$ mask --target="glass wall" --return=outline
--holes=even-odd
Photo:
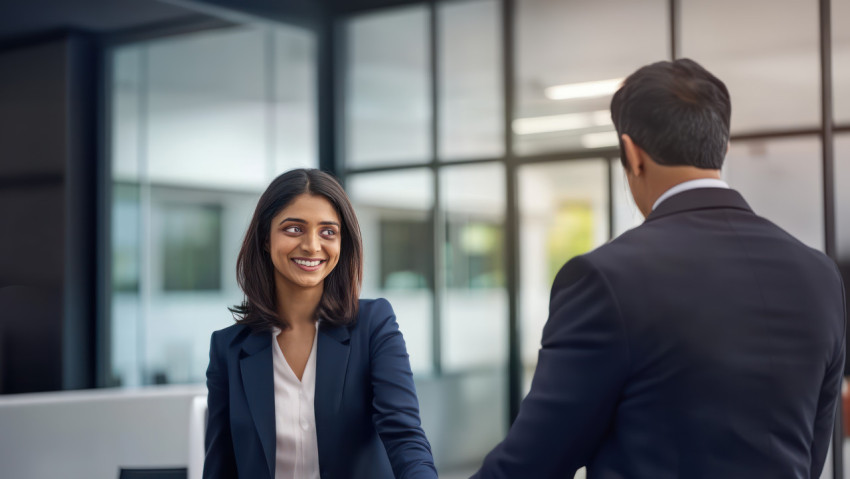
[[[260,193],[274,176],[293,167],[316,166],[315,41],[311,33],[294,28],[244,27],[202,32],[119,47],[112,52],[112,109],[110,130],[112,141],[112,278],[109,385],[202,382],[208,359],[209,333],[233,322],[226,308],[241,301],[242,295],[235,281],[235,264],[242,237]]]
[[[345,57],[346,69],[344,103],[345,144],[341,149],[348,167],[358,167],[397,163],[416,163],[428,161],[433,155],[429,129],[431,122],[431,90],[428,83],[430,50],[429,45],[427,9],[421,5],[356,17],[345,24]]]
[[[528,391],[536,365],[543,328],[548,316],[549,292],[555,276],[564,264],[573,257],[587,252],[605,243],[609,237],[609,224],[608,164],[603,158],[578,161],[534,164],[521,167],[519,171],[520,243],[520,282],[521,352],[523,376],[523,395]]]
[[[636,2],[625,0],[581,0],[577,1],[517,0],[515,25],[516,33],[516,110],[512,123],[516,153],[524,155],[557,151],[610,147],[618,144],[610,118],[609,105],[611,97],[624,77],[641,66],[667,57],[669,53],[668,0],[651,0]],[[640,34],[634,34],[635,25],[640,25]]]
[[[573,256],[590,250],[643,222],[628,190],[609,113],[610,97],[624,77],[642,65],[669,58],[674,50],[703,64],[726,83],[732,95],[732,143],[722,175],[757,211],[815,248],[824,249],[818,3],[679,0],[676,19],[667,0],[512,0],[514,17],[503,23],[501,0],[439,0],[341,17],[337,58],[339,141],[335,144],[338,167],[361,219],[366,257],[363,297],[387,297],[394,306],[415,375],[425,426],[442,476],[466,477],[503,436],[534,371],[554,273]],[[128,385],[201,380],[205,366],[209,332],[232,322],[225,308],[241,298],[232,276],[236,252],[258,194],[273,175],[295,166],[316,166],[315,41],[312,34],[295,28],[242,27],[129,45],[115,49],[112,59],[112,258],[111,383]],[[835,146],[837,248],[841,264],[850,263],[850,139],[850,0],[832,0],[834,112],[838,130]],[[508,364],[511,334],[517,334],[519,365]],[[510,365],[521,368],[520,381],[509,381]],[[504,38],[513,39],[512,52],[504,51]]]
[[[474,0],[457,2],[440,2],[437,7],[438,72],[439,112],[438,157],[442,160],[473,158],[501,157],[504,153],[504,118],[501,42],[501,21],[498,2],[493,0]]]
[[[722,173],[725,180],[741,193],[756,213],[771,220],[811,247],[824,250],[824,237],[821,142],[818,137],[801,136],[788,138],[733,141],[727,155]],[[792,190],[796,194],[787,194]]]
[[[362,296],[366,298],[384,297],[389,300],[395,310],[400,329],[404,336],[414,374],[431,374],[434,368],[433,345],[433,230],[431,221],[434,202],[433,174],[428,169],[411,169],[364,175],[354,175],[348,178],[346,188],[354,205],[361,228],[365,260]]]
[[[808,128],[817,128],[820,124],[820,78],[818,8],[816,2],[807,3],[790,0],[771,1],[765,0],[742,2],[723,0],[708,2],[697,0],[681,0],[681,56],[694,59],[720,78],[728,87],[733,105],[731,127],[733,134],[746,132]]]
[[[422,419],[442,475],[473,468],[508,430],[507,383],[508,294],[506,286],[505,169],[501,162],[452,165],[456,162],[504,156],[504,121],[500,5],[494,0],[467,0],[393,9],[351,17],[344,25],[345,38],[343,96],[344,143],[337,146],[346,172],[346,185],[360,217],[366,256],[364,296],[385,296],[392,302],[407,344],[420,399]],[[438,74],[431,74],[432,61]]]

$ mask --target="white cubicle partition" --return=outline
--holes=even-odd
[[[117,479],[119,467],[189,467],[189,479],[200,476],[199,464],[203,463],[203,432],[206,408],[206,388],[202,386],[158,386],[138,389],[108,389],[0,396],[0,475],[5,479]]]

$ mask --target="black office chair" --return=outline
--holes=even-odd
[[[119,479],[187,479],[187,468],[121,468],[120,470]]]

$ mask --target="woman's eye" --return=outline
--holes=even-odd
[[[321,233],[325,236],[331,237],[336,235],[336,232],[332,229],[326,229]]]
[[[297,233],[301,232],[301,230],[299,226],[289,226],[285,228],[284,227],[284,232],[291,233]]]

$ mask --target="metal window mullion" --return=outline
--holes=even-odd
[[[152,295],[152,267],[151,263],[153,239],[152,234],[152,214],[150,172],[148,157],[149,131],[150,74],[149,67],[149,46],[146,44],[141,47],[140,56],[140,65],[138,133],[139,137],[137,142],[139,226],[139,301],[138,316],[136,320],[136,356],[137,366],[136,370],[139,375],[139,385],[145,384],[146,363],[146,322],[150,314]]]
[[[263,37],[264,41],[264,84],[265,115],[266,123],[265,127],[266,159],[266,166],[267,180],[270,181],[276,176],[276,142],[277,124],[276,71],[275,64],[276,48],[274,31],[272,27],[266,27]]]
[[[680,0],[669,0],[670,39],[670,54],[671,60],[675,60],[681,56],[681,40],[680,31],[681,20],[680,16],[681,8]]]
[[[442,375],[443,367],[442,340],[443,332],[442,323],[446,289],[445,266],[446,215],[442,197],[440,168],[438,156],[439,142],[439,75],[438,6],[436,0],[431,0],[428,4],[428,35],[431,97],[430,98],[430,110],[431,114],[430,131],[431,156],[430,163],[432,174],[433,200],[432,218],[433,244],[433,272],[432,285],[433,289],[432,302],[432,364],[434,375]]]
[[[832,63],[831,40],[830,0],[819,0],[820,61],[821,85],[821,119],[822,151],[824,242],[825,251],[827,255],[835,260],[836,254],[834,187],[833,103],[832,90]],[[844,478],[843,455],[843,446],[842,401],[838,400],[836,409],[832,441],[832,454],[833,478]]]
[[[615,158],[607,157],[605,158],[607,177],[607,194],[608,202],[607,206],[608,218],[608,236],[609,240],[614,238],[615,234],[615,223],[614,216],[615,212],[614,197],[614,175],[617,174],[617,168],[612,165]]]
[[[506,272],[506,286],[508,297],[508,362],[507,366],[508,408],[508,424],[512,424],[518,413],[521,400],[522,379],[521,346],[521,333],[519,325],[519,247],[519,211],[517,179],[519,166],[515,157],[512,126],[515,107],[515,30],[514,26],[515,0],[501,0],[503,100],[504,104],[503,133],[505,157],[506,207],[505,223],[508,227],[505,234]]]

